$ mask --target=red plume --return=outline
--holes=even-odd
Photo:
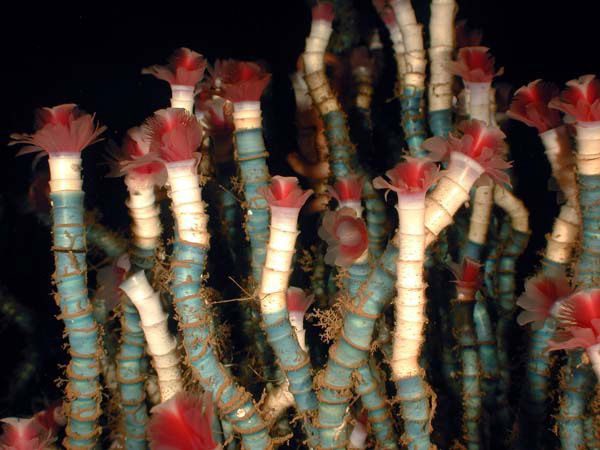
[[[560,95],[560,97],[553,99],[550,103],[550,108],[555,108],[571,116],[576,120],[580,122],[593,122],[600,121],[600,81],[593,75],[586,75],[576,79],[567,82],[567,88]]]
[[[561,124],[560,114],[554,109],[550,109],[548,105],[552,99],[558,95],[558,89],[554,84],[544,82],[541,80],[536,80],[522,87],[516,91],[507,114],[511,118],[522,122],[529,126],[537,128],[539,134],[557,127]]]

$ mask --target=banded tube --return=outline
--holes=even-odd
[[[423,105],[423,99],[425,91],[426,54],[424,49],[422,25],[417,23],[415,13],[410,0],[393,0],[389,3],[393,10],[401,32],[405,49],[404,58],[406,66],[406,72],[401,83],[399,92],[402,112],[402,126],[404,130],[405,140],[409,148],[410,154],[417,157],[426,155],[421,147],[426,135]]]
[[[258,292],[263,322],[268,341],[273,348],[278,361],[286,376],[299,413],[304,417],[305,427],[312,446],[316,444],[314,433],[309,414],[317,408],[316,396],[312,388],[312,379],[309,355],[300,345],[295,330],[291,323],[287,305],[286,295],[289,285],[289,278],[292,272],[292,262],[295,252],[295,244],[298,233],[297,228],[298,216],[302,207],[312,191],[302,191],[296,178],[275,176],[270,187],[260,191],[267,202],[271,212],[270,234],[267,249],[266,259]]]
[[[47,152],[49,157],[50,178],[49,182],[53,224],[52,228],[55,269],[53,277],[57,290],[55,297],[61,312],[60,317],[64,323],[69,345],[70,360],[66,370],[68,378],[65,409],[67,417],[66,436],[62,444],[68,449],[93,449],[96,445],[101,431],[96,422],[101,414],[101,396],[99,380],[100,367],[101,339],[88,296],[87,287],[86,239],[84,221],[84,193],[82,189],[81,160],[81,151],[98,140],[99,136],[106,128],[95,125],[93,116],[80,112],[73,103],[49,108],[43,108],[38,112],[37,129],[33,134],[13,134],[11,144],[29,144],[20,154],[41,151]]]
[[[456,0],[431,0],[431,16],[429,26],[430,46],[428,50],[430,62],[430,78],[428,88],[428,106],[429,126],[434,136],[447,136],[452,129],[452,103],[453,99],[452,88],[453,75],[447,68],[447,64],[451,59],[454,48],[454,21],[457,9]]]
[[[396,385],[404,426],[405,434],[403,439],[411,450],[427,450],[431,447],[430,436],[430,412],[429,388],[425,380],[425,372],[419,361],[424,338],[426,304],[424,274],[425,248],[425,198],[427,190],[436,181],[438,169],[436,165],[427,160],[412,160],[400,164],[386,173],[391,182],[379,177],[374,180],[374,187],[396,191],[398,198],[397,208],[399,220],[399,226],[396,238],[399,251],[396,266],[396,278],[395,323],[391,366],[393,379]]]
[[[202,285],[210,237],[207,230],[208,218],[202,198],[197,171],[198,162],[195,152],[202,140],[202,133],[196,118],[180,109],[169,109],[156,112],[146,125],[151,141],[151,149],[156,148],[166,166],[170,197],[176,224],[176,240],[173,247],[171,289],[188,361],[192,368],[194,375],[205,390],[210,392],[222,418],[230,422],[236,431],[241,434],[243,443],[247,449],[269,449],[272,444],[264,423],[259,415],[250,395],[233,380],[230,373],[219,360],[211,341],[211,321],[208,303]]]

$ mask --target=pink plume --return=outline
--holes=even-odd
[[[211,398],[208,392],[201,397],[196,396],[186,392],[180,392],[176,396],[152,409],[152,416],[148,428],[150,446],[151,450],[212,450],[217,448],[217,444],[213,438],[211,425],[213,406]]]
[[[544,82],[541,80],[536,80],[522,87],[516,91],[507,114],[511,118],[522,122],[529,126],[537,128],[539,134],[557,127],[561,124],[560,114],[554,109],[550,109],[548,105],[552,99],[558,95],[558,89],[554,84]]]
[[[150,142],[150,152],[160,155],[160,159],[166,163],[193,159],[197,157],[197,150],[200,146],[202,141],[202,130],[196,118],[183,109],[172,108],[156,111],[152,117],[148,119],[144,125],[144,129]]]
[[[195,86],[203,77],[207,65],[202,55],[187,48],[181,48],[176,50],[170,58],[167,66],[154,65],[142,70],[142,74],[150,74],[173,85]]]
[[[259,193],[266,199],[270,206],[300,209],[313,192],[311,189],[304,191],[298,184],[298,179],[295,177],[283,177],[278,175],[271,178],[271,186],[259,188]]]
[[[0,422],[3,422],[2,427],[3,432],[0,438],[0,448],[10,450],[44,450],[50,447],[54,440],[51,436],[51,433],[42,426],[33,418],[26,419],[14,418],[3,418]]]
[[[557,341],[550,341],[550,350],[580,348],[587,348],[593,345],[600,343],[600,289],[594,289],[588,291],[578,292],[562,302],[558,315],[558,319],[560,330]]]
[[[368,238],[366,226],[362,218],[358,217],[355,211],[350,208],[342,208],[335,211],[327,211],[324,216],[323,221],[318,233],[321,238],[327,242],[328,246],[327,252],[325,256],[325,261],[327,264],[347,267],[353,264],[368,248]]]
[[[326,2],[318,2],[312,9],[312,20],[314,21],[321,20],[329,22],[333,22],[334,18],[334,8],[332,3]]]
[[[521,325],[532,323],[532,329],[538,329],[542,328],[544,322],[551,314],[552,308],[556,302],[570,295],[572,290],[566,277],[564,276],[549,277],[541,275],[530,279],[525,283],[525,291],[517,301],[517,305],[524,309],[517,318],[517,322]]]
[[[430,160],[426,159],[407,158],[406,161],[398,164],[392,169],[387,171],[386,174],[390,181],[389,182],[382,177],[378,177],[373,180],[373,186],[378,189],[385,189],[392,190],[400,194],[425,193],[431,185],[435,182],[439,175],[439,167]]]
[[[568,87],[561,93],[559,97],[555,98],[550,102],[549,107],[559,110],[572,117],[577,121],[582,122],[593,122],[600,121],[600,81],[593,75],[585,75],[577,79],[571,80],[566,83]]]
[[[455,151],[463,153],[473,159],[485,169],[487,174],[497,182],[508,184],[510,180],[504,170],[511,167],[510,163],[505,161],[503,157],[505,150],[504,133],[498,128],[494,126],[488,126],[484,122],[476,120],[468,120],[460,123],[457,128],[462,135],[451,134],[446,138],[435,137],[428,139],[423,143],[422,148],[428,150],[432,159],[437,160],[447,160],[451,153]]]
[[[479,289],[481,282],[481,264],[475,260],[465,257],[460,265],[458,264],[451,264],[450,268],[455,277],[455,282],[459,291],[470,291],[469,294],[472,295]]]
[[[340,179],[336,182],[333,187],[328,187],[328,193],[340,203],[347,202],[360,202],[362,197],[362,191],[364,179],[360,176],[356,175],[350,175]]]
[[[490,55],[488,47],[464,47],[459,50],[457,60],[448,63],[448,70],[455,75],[460,76],[466,82],[475,82],[480,83],[487,82],[491,82],[494,76],[502,74],[502,70],[495,72],[494,65],[494,58]]]
[[[46,107],[37,111],[36,118],[36,131],[32,134],[11,134],[12,141],[8,145],[21,144],[30,144],[19,151],[18,155],[44,151],[50,154],[55,153],[78,153],[88,146],[98,141],[101,133],[105,131],[106,127],[94,124],[94,116],[83,112],[74,104],[65,104],[50,108]]]
[[[120,154],[115,156],[119,164],[118,175],[129,173],[141,177],[153,179],[156,185],[162,184],[161,176],[164,172],[164,167],[161,163],[157,161],[158,155],[150,153],[150,142],[143,130],[139,127],[135,127],[128,130],[126,135],[123,140]]]
[[[314,296],[306,296],[304,291],[297,287],[289,287],[286,293],[287,308],[290,312],[296,312],[300,313],[305,314],[314,301]]]
[[[271,75],[264,70],[260,65],[250,62],[244,62],[232,60],[220,60],[215,63],[214,76],[214,80],[220,80],[224,89],[226,98],[234,103],[250,101],[259,101],[264,90],[270,81]]]

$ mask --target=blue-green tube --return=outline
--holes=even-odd
[[[366,177],[363,186],[363,195],[366,213],[365,215],[369,242],[369,254],[374,258],[379,258],[384,251],[388,233],[387,228],[386,203],[379,193],[374,189],[370,178]]]
[[[331,111],[323,116],[325,127],[324,133],[329,147],[329,159],[332,176],[336,179],[345,177],[355,172],[356,165],[356,153],[353,145],[351,142],[348,132],[345,114],[341,111]]]
[[[68,406],[66,411],[68,419],[65,439],[63,443],[66,448],[94,448],[100,431],[96,422],[101,413],[100,404],[101,396],[98,378],[100,371],[99,360],[100,350],[98,330],[87,294],[86,236],[83,221],[84,207],[83,209],[84,191],[63,191],[51,193],[53,225],[53,247],[55,259],[55,269],[54,278],[57,289],[57,297],[70,347],[71,360],[67,369],[68,384],[67,389]]]
[[[390,242],[375,268],[371,272],[356,296],[352,298],[352,304],[345,312],[343,329],[340,337],[331,347],[329,353],[329,361],[318,382],[320,389],[317,394],[319,401],[318,425],[322,449],[346,449],[347,431],[343,424],[347,407],[351,397],[352,375],[355,370],[366,364],[376,321],[386,303],[390,300],[394,292],[397,252],[397,248]]]
[[[172,285],[173,299],[183,337],[188,362],[192,367],[197,378],[205,390],[210,391],[222,417],[231,423],[235,431],[241,434],[244,446],[248,449],[268,449],[272,444],[265,425],[257,412],[250,395],[233,381],[230,374],[220,362],[210,342],[210,316],[207,304],[201,290],[207,252],[206,248],[178,240],[174,243],[172,265]]]
[[[268,239],[269,213],[267,202],[259,192],[260,188],[268,186],[270,177],[266,161],[267,153],[262,133],[262,128],[255,128],[235,131],[236,156],[239,166],[243,186],[245,201],[247,205],[246,218],[246,228],[250,240],[251,254],[251,265],[254,281],[258,283],[260,279],[266,256],[266,244]]]
[[[428,115],[429,121],[429,126],[431,131],[434,136],[445,137],[451,132],[453,128],[452,117],[452,109],[443,109],[445,110],[429,111]]]
[[[474,300],[457,300],[453,301],[454,332],[460,348],[462,374],[463,422],[463,432],[464,440],[468,449],[477,450],[481,448],[480,425],[482,409],[482,401],[480,379],[478,347],[473,316],[475,304]]]
[[[117,358],[117,379],[121,396],[121,403],[124,415],[124,447],[129,450],[147,449],[145,434],[148,417],[147,408],[145,402],[145,375],[144,371],[145,339],[140,324],[140,318],[136,307],[129,301],[123,303],[121,344]]]
[[[358,381],[357,392],[360,395],[363,407],[367,410],[368,418],[370,424],[377,442],[377,448],[384,449],[398,449],[398,439],[392,421],[386,396],[383,390],[383,385],[375,367],[371,364],[364,364],[357,370],[359,383]]]
[[[587,418],[584,418],[586,404],[592,396],[592,390],[594,376],[588,365],[578,365],[581,359],[582,351],[569,351],[569,364],[565,371],[563,382],[564,393],[559,414],[559,425],[562,448],[569,449],[582,448],[586,445],[584,441],[593,442],[596,438],[587,434],[590,427],[583,427]],[[597,288],[600,284],[600,268],[598,264],[598,255],[600,251],[600,175],[591,176],[578,174],[578,195],[582,218],[582,230],[581,253],[575,271],[575,284],[578,290]]]
[[[557,419],[559,427],[559,434],[561,442],[561,448],[565,450],[577,450],[586,448],[585,439],[584,416],[589,393],[594,380],[594,374],[590,369],[589,365],[583,364],[581,358],[583,352],[578,350],[569,350],[568,362],[563,369],[563,379],[561,385],[563,394],[561,399],[560,410]]]
[[[491,412],[495,411],[496,398],[495,393],[499,373],[496,346],[496,339],[493,326],[484,300],[478,300],[475,305],[473,314],[481,367],[481,385],[484,397],[484,404],[487,410]]]
[[[499,379],[497,395],[497,404],[499,408],[497,412],[498,423],[503,433],[507,432],[511,422],[511,414],[508,397],[510,382],[510,352],[509,343],[515,324],[515,317],[516,306],[515,291],[516,265],[518,257],[524,252],[528,242],[529,234],[513,229],[498,262],[497,278],[498,282],[498,304],[501,308],[497,326],[497,349],[499,373]]]
[[[86,226],[86,232],[87,240],[89,244],[98,248],[103,251],[108,258],[116,258],[127,251],[127,243],[124,239],[101,224],[94,221]]]
[[[430,421],[430,413],[428,389],[423,376],[418,375],[395,381],[397,397],[400,401],[400,406],[404,423],[404,432],[403,440],[409,450],[428,450],[431,448],[429,423]]]
[[[421,148],[421,146],[426,136],[424,115],[422,106],[424,91],[425,90],[411,86],[405,86],[402,90],[400,101],[402,113],[402,125],[404,132],[406,144],[408,144],[410,155],[414,157],[423,157],[427,155],[427,152]]]

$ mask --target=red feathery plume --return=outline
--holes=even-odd
[[[432,159],[437,160],[447,160],[451,153],[455,151],[463,153],[473,159],[484,168],[487,174],[499,183],[509,183],[509,176],[503,171],[512,165],[503,159],[505,147],[504,139],[505,135],[498,127],[485,125],[485,122],[473,119],[461,122],[457,128],[463,134],[458,136],[451,133],[447,138],[435,137],[427,139],[423,144],[422,148],[428,150]]]
[[[386,196],[390,189],[400,194],[408,194],[425,193],[428,189],[436,180],[439,174],[439,169],[437,165],[430,160],[426,159],[406,158],[406,161],[398,164],[392,169],[388,170],[386,174],[390,182],[380,176],[373,180],[373,186],[377,189],[387,189]]]
[[[328,2],[318,2],[312,9],[312,20],[314,21],[321,20],[329,22],[333,22],[334,18],[334,11],[333,4]]]
[[[356,175],[349,175],[346,177],[338,179],[333,187],[328,186],[327,189],[328,193],[340,203],[347,202],[360,202],[362,197],[362,191],[364,179],[360,176]]]
[[[479,289],[481,282],[481,274],[480,272],[481,264],[475,260],[465,257],[460,265],[454,263],[449,266],[454,275],[458,293],[463,296],[473,298],[475,292]]]
[[[30,144],[18,152],[18,155],[44,151],[50,154],[57,153],[78,153],[88,146],[100,140],[99,135],[107,129],[94,124],[94,116],[83,112],[74,104],[65,104],[51,108],[45,107],[36,112],[35,134],[11,134],[12,141],[8,145],[21,144]]]
[[[502,74],[502,69],[495,73],[494,68],[495,59],[489,53],[488,47],[465,47],[460,49],[456,61],[448,62],[448,70],[455,75],[459,76],[466,82],[474,82],[478,83],[491,82],[494,76]]]
[[[115,156],[119,163],[118,176],[129,173],[139,177],[149,178],[153,178],[157,184],[162,184],[159,180],[164,171],[164,167],[160,162],[156,161],[157,155],[150,152],[150,142],[141,127],[133,127],[127,131],[126,137],[124,137],[120,155]]]
[[[575,294],[568,299],[562,302],[558,316],[559,326],[561,329],[558,334],[559,340],[549,342],[549,350],[583,348],[585,349],[594,345],[600,343],[600,289],[595,289],[590,291],[580,292]]]
[[[283,177],[278,175],[273,177],[272,178],[270,187],[263,187],[259,188],[259,193],[266,199],[270,206],[298,209],[300,209],[313,192],[311,189],[304,191],[298,184],[298,179],[295,177]]]
[[[306,296],[305,292],[301,289],[297,287],[289,287],[286,293],[287,308],[290,313],[301,313],[302,317],[306,313],[309,308],[314,301],[314,295]]]
[[[198,95],[196,98],[195,111],[205,113],[201,121],[208,133],[212,136],[230,135],[234,132],[233,115],[233,108],[231,103],[222,97],[206,95]]]
[[[461,20],[456,23],[455,31],[456,41],[456,48],[460,49],[466,47],[477,47],[481,45],[482,39],[482,34],[481,30],[477,29],[470,29],[467,25],[467,20]]]
[[[196,151],[201,144],[202,140],[202,130],[196,118],[183,109],[175,108],[170,108],[156,111],[152,117],[148,119],[144,125],[144,129],[150,141],[150,152],[154,152],[159,155],[161,160],[166,163],[193,159],[198,156]]]
[[[529,126],[537,128],[539,134],[557,127],[561,124],[560,114],[555,109],[551,109],[547,106],[553,98],[558,95],[558,87],[551,83],[547,83],[538,79],[517,90],[514,96],[507,114],[511,118],[522,122]]]
[[[176,50],[170,58],[167,66],[154,65],[142,70],[142,74],[150,74],[173,85],[195,86],[203,78],[207,63],[202,55],[187,48],[181,48]]]
[[[363,46],[352,49],[350,56],[350,64],[353,70],[356,70],[362,68],[366,69],[370,74],[373,70],[374,66],[374,60],[371,56],[367,47],[366,46]]]
[[[553,98],[548,107],[559,110],[572,117],[577,121],[582,122],[593,122],[600,121],[600,81],[593,75],[585,75],[577,79],[571,80],[567,82],[567,88],[562,92],[558,98]]]
[[[270,81],[271,75],[267,72],[258,64],[250,62],[244,62],[232,60],[218,60],[215,65],[213,79],[216,83],[218,79],[223,86],[225,97],[233,103],[252,101],[259,101],[264,90]]]
[[[325,257],[325,261],[327,264],[347,267],[351,265],[365,252],[368,247],[368,238],[366,226],[362,218],[358,217],[355,211],[350,208],[342,208],[336,211],[327,211],[324,216],[322,224],[318,231],[319,236],[328,243],[328,248]]]
[[[517,301],[517,305],[524,309],[517,317],[517,321],[521,326],[531,322],[534,330],[542,328],[546,319],[551,315],[552,309],[556,302],[570,295],[572,290],[567,279],[564,275],[553,277],[549,277],[541,275],[528,279],[525,285],[525,291]]]
[[[0,435],[0,448],[10,450],[44,450],[50,447],[54,440],[51,435],[51,433],[42,426],[33,418],[26,419],[14,418],[5,418],[0,420],[2,423],[2,435]]]
[[[217,448],[217,444],[213,438],[211,424],[213,409],[212,401],[209,393],[205,393],[203,397],[199,397],[186,392],[181,392],[169,400],[153,408],[152,415],[148,428],[150,446],[151,450],[212,450]]]

